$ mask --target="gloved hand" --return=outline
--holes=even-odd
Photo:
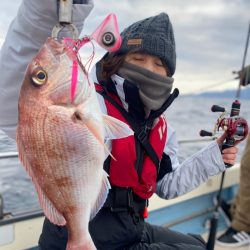
[[[222,157],[224,162],[230,164],[230,165],[234,165],[235,164],[238,151],[238,148],[236,146],[241,142],[239,141],[237,142],[236,142],[234,146],[226,149],[222,150]],[[221,148],[223,143],[225,140],[227,135],[225,131],[217,140],[217,142],[220,148]]]

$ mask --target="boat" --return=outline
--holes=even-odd
[[[210,228],[209,222],[214,210],[214,205],[213,200],[217,193],[220,185],[220,176],[215,176],[199,187],[191,192],[178,198],[170,200],[163,200],[155,195],[149,200],[149,217],[147,221],[153,224],[160,225],[185,233],[193,233],[202,234],[206,239]],[[0,197],[0,250],[38,250],[37,244],[42,228],[44,217],[43,210],[39,209],[28,211],[20,211],[9,213],[7,212],[3,213],[3,202]],[[239,163],[235,166],[227,170],[224,184],[223,197],[226,201],[232,200],[238,187],[239,179]],[[227,227],[222,215],[219,220],[219,232],[224,230]],[[14,157],[18,157],[17,151],[13,153],[1,153],[0,158]],[[214,250],[223,250],[226,248],[220,248],[216,245]],[[248,250],[248,247],[239,248],[239,249]]]

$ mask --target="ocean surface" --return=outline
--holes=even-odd
[[[178,140],[180,141],[179,156],[180,162],[199,150],[207,144],[211,142],[208,141],[187,143],[182,141],[193,139],[201,139],[198,132],[202,129],[213,131],[214,126],[219,114],[210,112],[211,106],[215,104],[223,106],[228,110],[230,110],[233,99],[219,99],[199,97],[184,97],[178,97],[168,110],[168,122],[176,129]],[[0,159],[0,192],[4,199],[4,212],[30,211],[39,208],[37,197],[30,179],[23,168],[20,164],[18,158],[11,158],[9,159]],[[17,150],[15,142],[7,137],[1,130],[0,133],[0,152],[12,152]],[[241,100],[241,114],[250,124],[250,100]],[[238,162],[246,144],[244,142],[239,145],[239,153]]]

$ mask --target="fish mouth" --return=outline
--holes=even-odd
[[[67,47],[67,43],[63,41],[65,40],[59,41],[54,38],[50,38],[48,42],[48,43],[51,48],[52,53],[56,56],[56,57],[61,55],[64,53],[66,53],[71,60],[72,62],[71,84],[70,89],[70,99],[73,104],[75,98],[77,85],[78,71],[78,59],[76,55],[74,55],[73,48],[73,46],[71,50],[71,45]]]
[[[78,59],[75,63],[75,70],[77,70],[77,74],[78,75],[74,76],[74,60],[78,58],[73,55],[71,50],[63,40],[58,40],[55,38],[49,37],[46,42],[44,49],[44,53],[40,54],[37,59],[38,61],[42,60],[46,70],[50,71],[50,75],[53,75],[53,81],[58,83],[51,85],[49,90],[50,96],[54,101],[61,100],[60,103],[65,103],[65,105],[68,105],[71,101],[72,105],[77,105],[82,102],[83,95],[84,89],[79,70],[81,65],[78,65]],[[73,95],[72,97],[72,90],[74,88]],[[54,69],[52,73],[51,68],[55,68]],[[58,68],[62,68],[61,70]],[[53,67],[50,66],[53,65]]]
[[[50,49],[51,53],[55,56],[59,56],[64,53],[66,48],[64,43],[63,42],[58,40],[55,38],[49,37],[47,40],[47,44]]]

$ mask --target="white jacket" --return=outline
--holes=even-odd
[[[40,48],[51,34],[52,29],[58,22],[58,11],[57,0],[23,0],[16,17],[12,22],[1,50],[0,57],[0,128],[9,136],[15,140],[16,129],[18,116],[18,96],[24,76],[26,68],[32,59],[37,53]],[[89,0],[87,4],[74,4],[72,17],[73,21],[80,33],[83,27],[83,23],[93,7],[93,0]]]
[[[1,50],[0,59],[0,128],[11,138],[15,139],[16,130],[18,115],[18,98],[19,92],[27,65],[45,41],[47,37],[51,35],[51,30],[58,21],[57,12],[57,0],[23,0],[17,16],[13,21],[10,27],[6,38]],[[216,142],[210,144],[202,150],[189,158],[180,165],[177,156],[178,146],[175,132],[172,127],[168,124],[168,137],[164,151],[171,159],[173,171],[165,175],[157,184],[157,188],[156,193],[161,197],[167,199],[181,195],[190,191],[205,181],[211,176],[215,175],[225,170],[225,168],[219,148]],[[87,4],[83,4],[75,5],[73,9],[73,20],[80,32],[83,27],[83,20],[87,17],[93,6],[92,0]],[[98,97],[104,113],[106,112],[102,97]]]

